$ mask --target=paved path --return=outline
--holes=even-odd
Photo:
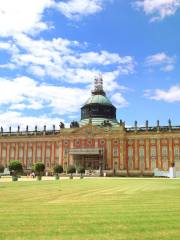
[[[148,180],[161,179],[161,180],[163,179],[176,180],[180,180],[180,178],[172,178],[174,179],[166,178],[156,178],[158,177],[154,178],[153,177],[149,178],[145,178],[137,177],[139,178],[133,177],[84,177],[84,179],[93,179],[91,180],[100,179],[111,179],[128,180],[126,179],[131,180],[135,180],[133,179],[139,180],[143,180],[141,179],[146,180],[144,179]],[[4,176],[0,178],[0,183],[7,182],[12,182],[12,177],[10,176]],[[37,181],[37,179],[35,178],[24,176],[22,176],[22,177],[17,180],[20,181]],[[53,176],[47,176],[49,177],[44,176],[43,175],[42,180],[49,181],[54,180],[55,182],[55,177]],[[60,176],[60,180],[69,180],[69,177],[63,177],[65,176],[61,177]],[[76,180],[80,179],[80,177],[75,177],[72,179]]]

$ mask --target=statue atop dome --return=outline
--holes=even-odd
[[[101,74],[98,75],[100,76],[95,77],[94,82],[94,90],[92,92],[93,95],[101,95],[105,96],[106,95],[103,89],[103,79]]]
[[[102,75],[98,74],[100,75],[97,77],[95,77],[94,84],[95,90],[103,90],[103,82]]]

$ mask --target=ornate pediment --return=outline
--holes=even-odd
[[[108,133],[111,129],[111,128],[96,126],[90,124],[86,124],[88,125],[85,125],[81,127],[72,129],[71,127],[71,129],[67,129],[63,130],[62,134],[65,135],[82,136],[84,136],[90,138],[100,134],[104,134]]]
[[[99,127],[91,125],[92,124],[88,124],[88,125],[83,126],[79,128],[73,129],[71,132],[71,134],[76,135],[85,135],[83,136],[91,137],[97,135],[97,134],[102,133],[103,129]]]
[[[96,126],[91,124],[87,124],[87,125],[82,126],[78,128],[69,128],[63,129],[62,133],[61,131],[61,136],[76,136],[77,138],[80,137],[91,138],[97,135],[101,135],[118,134],[123,131],[122,130],[121,128],[112,129],[114,128],[110,127]]]

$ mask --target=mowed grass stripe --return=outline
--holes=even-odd
[[[73,180],[32,182],[0,183],[0,239],[41,239],[61,239],[83,240],[100,239],[130,239],[134,240],[149,239],[180,239],[180,181],[171,181],[164,179],[87,179],[81,180]]]

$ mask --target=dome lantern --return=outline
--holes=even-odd
[[[107,120],[110,121],[117,123],[116,118],[116,109],[106,95],[106,94],[103,88],[103,80],[101,76],[97,77],[99,78],[95,78],[94,85],[94,89],[91,93],[91,97],[87,100],[81,109],[81,118],[80,125],[84,125],[88,123],[89,123],[89,119],[91,119],[93,125],[100,125],[105,121]]]

